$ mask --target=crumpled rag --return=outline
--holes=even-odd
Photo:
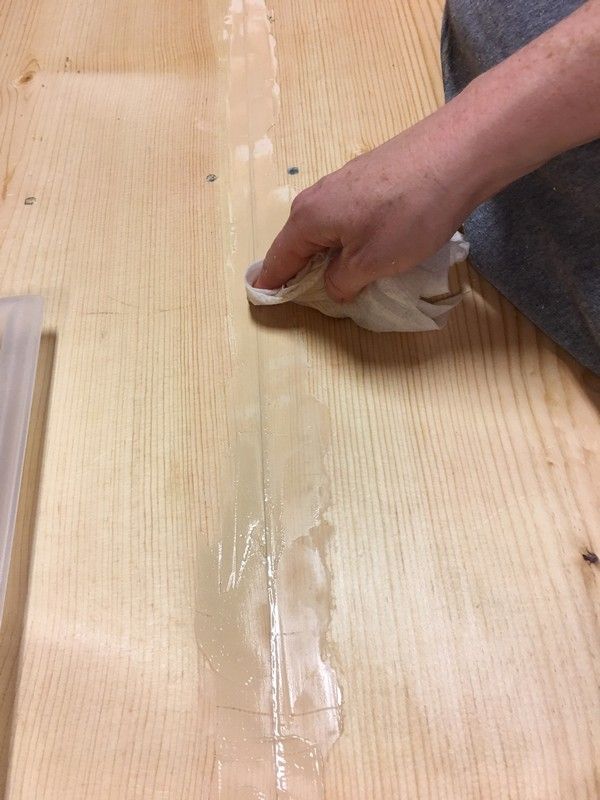
[[[339,303],[332,300],[325,291],[324,274],[332,253],[318,254],[288,283],[281,288],[272,290],[258,289],[253,286],[262,266],[262,261],[251,265],[246,272],[246,291],[249,302],[254,305],[261,306],[292,302],[313,308],[328,316],[339,318],[350,318],[361,327],[377,332],[394,331],[423,331],[436,330],[443,327],[451,310],[460,302],[460,295],[450,295],[448,283],[448,272],[451,265],[467,258],[469,245],[460,233],[456,233],[439,251],[409,272],[382,278],[369,285],[351,302]]]

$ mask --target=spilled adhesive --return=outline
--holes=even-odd
[[[199,577],[197,638],[217,677],[217,757],[221,798],[234,798],[244,788],[263,793],[247,797],[315,799],[323,798],[323,759],[339,735],[341,727],[341,698],[335,674],[325,660],[324,639],[330,616],[330,577],[324,565],[323,547],[330,532],[322,511],[328,505],[321,464],[315,474],[312,452],[321,460],[328,444],[328,419],[325,406],[307,397],[289,397],[274,375],[275,401],[267,417],[280,425],[285,417],[292,422],[278,430],[271,429],[264,452],[265,519],[261,499],[251,496],[261,473],[256,460],[257,450],[243,434],[233,452],[238,469],[233,488],[232,514],[228,514],[220,538],[202,563]]]
[[[263,253],[288,214],[290,190],[278,184],[269,134],[278,116],[279,96],[275,45],[264,0],[233,0],[221,38],[228,48],[229,213],[232,240],[227,242],[231,255],[227,269],[228,318],[233,367],[227,406],[231,444],[230,468],[223,491],[222,530],[200,559],[196,629],[199,646],[214,671],[217,698],[216,731],[217,797],[221,800],[320,800],[324,798],[323,763],[341,731],[341,695],[334,671],[327,660],[326,637],[331,612],[331,586],[323,551],[330,529],[325,517],[329,501],[324,461],[329,443],[328,409],[309,394],[309,375],[304,342],[281,331],[260,332],[249,316],[242,277],[248,264]]]

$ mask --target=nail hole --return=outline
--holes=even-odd
[[[586,548],[586,552],[581,555],[583,559],[590,564],[597,564],[600,560],[597,554],[593,552]]]

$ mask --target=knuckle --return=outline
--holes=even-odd
[[[305,215],[310,208],[312,200],[310,189],[305,189],[293,199],[291,206],[290,219],[297,221],[298,217]]]
[[[362,250],[359,250],[349,257],[345,265],[346,270],[348,274],[357,275],[363,275],[369,272],[372,268],[372,260],[366,252]]]
[[[339,302],[345,299],[346,295],[336,275],[333,275],[329,272],[325,272],[325,287],[330,297]]]
[[[318,214],[317,205],[323,206],[327,199],[322,196],[322,191],[326,184],[327,177],[324,177],[311,186],[308,187],[299,193],[294,199],[291,204],[290,219],[294,222],[302,222],[306,220],[315,218]]]

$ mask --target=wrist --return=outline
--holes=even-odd
[[[460,174],[461,192],[467,215],[476,207],[543,162],[528,153],[522,139],[524,131],[519,129],[518,123],[508,106],[510,99],[493,92],[489,72],[469,83],[463,92],[446,105],[448,136],[452,142],[449,156],[453,159],[456,169]]]
[[[535,116],[530,112],[529,87],[521,92],[514,89],[507,90],[504,76],[499,74],[500,70],[492,70],[471,82],[457,99],[455,112],[462,117],[464,147],[468,152],[467,158],[470,170],[470,188],[473,198],[474,205],[478,205],[499,192],[511,183],[539,167],[555,154],[544,150],[542,138],[537,134]]]
[[[519,148],[510,138],[507,131],[502,132],[501,112],[486,99],[486,74],[470,83],[464,91],[428,117],[397,138],[397,145],[401,154],[415,145],[414,163],[424,163],[421,180],[428,177],[442,195],[450,200],[460,221],[464,221],[474,209],[527,171],[518,157]]]

